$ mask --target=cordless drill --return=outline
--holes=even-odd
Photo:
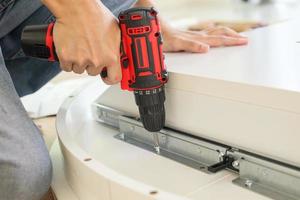
[[[153,8],[133,8],[119,13],[119,24],[121,32],[120,60],[122,69],[122,73],[121,88],[124,90],[133,91],[136,103],[139,109],[140,117],[145,129],[151,132],[155,132],[161,130],[165,124],[165,110],[164,106],[165,98],[164,84],[168,81],[168,76],[164,62],[164,56],[162,50],[163,41],[157,16],[157,11]],[[43,25],[27,26],[23,31],[21,40],[24,53],[28,56],[46,59],[50,61],[58,61],[53,40],[53,31],[54,23],[47,25]],[[102,71],[101,76],[106,76],[108,72]]]

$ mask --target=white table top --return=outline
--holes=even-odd
[[[162,1],[156,1],[161,15],[163,15],[169,22],[178,27],[184,28],[188,26],[196,23],[200,21],[207,21],[211,20],[222,21],[259,21],[267,23],[277,23],[277,22],[298,17],[300,16],[300,2],[297,0],[270,0],[269,3],[255,4],[257,3],[246,3],[241,0],[175,0],[166,0]]]
[[[167,64],[170,72],[194,75],[223,80],[248,84],[295,91],[300,92],[300,21],[291,21],[256,30],[248,33],[250,43],[246,46],[221,48],[213,49],[207,54],[168,54],[167,59]]]
[[[174,53],[166,55],[166,61],[170,77],[169,87],[179,87],[177,82],[172,80],[176,74],[179,76],[192,75],[196,77],[200,84],[196,86],[191,82],[189,87],[193,87],[193,91],[197,90],[208,91],[213,95],[261,105],[268,106],[300,113],[300,105],[299,107],[300,94],[300,21],[287,21],[282,23],[259,29],[246,33],[249,38],[249,42],[248,46],[231,47],[213,49],[207,54]],[[208,88],[217,81],[222,83],[222,87],[216,87],[214,90]],[[183,89],[187,89],[188,79],[180,81]],[[201,79],[211,80],[210,82],[200,83]],[[233,86],[237,88],[232,90]]]

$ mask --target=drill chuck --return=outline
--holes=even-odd
[[[145,129],[151,132],[155,132],[159,131],[164,127],[165,123],[165,107],[164,109],[165,95],[164,86],[162,86],[162,87],[150,90],[146,90],[134,91],[135,99],[136,103],[138,106],[141,120],[143,124]]]

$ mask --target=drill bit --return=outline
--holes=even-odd
[[[153,132],[154,147],[155,150],[157,154],[160,154],[159,140],[159,136],[157,132]]]

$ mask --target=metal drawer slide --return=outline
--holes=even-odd
[[[155,133],[148,132],[143,127],[141,122],[135,118],[126,116],[123,112],[95,103],[93,106],[93,112],[96,120],[119,129],[120,133],[114,137],[125,142],[139,147],[186,165],[202,171],[206,173],[216,173],[221,170],[230,170],[239,174],[239,177],[233,181],[233,183],[247,189],[271,198],[275,200],[300,200],[300,167],[293,166],[239,149],[223,144],[203,138],[196,137],[189,134],[167,128]],[[154,143],[153,137],[159,137],[159,144]],[[160,147],[158,152],[157,145]]]

